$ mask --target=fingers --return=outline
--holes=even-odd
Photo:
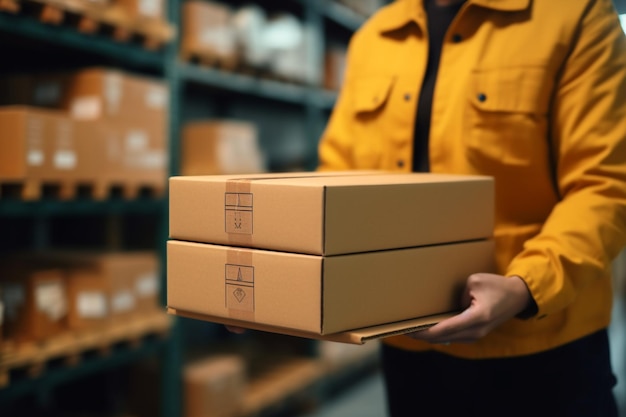
[[[470,305],[466,310],[427,329],[409,334],[410,337],[432,343],[460,342],[473,341],[477,339],[477,336],[482,334],[481,328],[483,323],[479,321],[475,312],[476,308]]]

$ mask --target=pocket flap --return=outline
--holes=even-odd
[[[355,80],[354,85],[354,108],[357,113],[370,112],[374,111],[382,107],[384,103],[388,100],[395,78],[391,76],[377,76],[375,77],[366,77]]]
[[[549,95],[551,90],[547,85],[546,68],[539,67],[523,67],[501,68],[489,70],[476,70],[472,76],[472,84],[470,90],[470,100],[473,106],[484,111],[499,112],[511,112],[541,114],[547,114],[550,99]]]

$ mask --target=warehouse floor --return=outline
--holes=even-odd
[[[311,413],[302,415],[301,417],[387,417],[385,406],[385,394],[381,374],[377,372],[368,376],[331,401],[318,408]],[[610,331],[613,367],[618,379],[618,384],[615,389],[616,397],[620,411],[620,417],[626,417],[626,299],[616,299],[614,306],[614,319]]]

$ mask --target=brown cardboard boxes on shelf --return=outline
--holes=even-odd
[[[125,322],[158,309],[158,257],[153,251],[107,252],[76,250],[60,250],[34,253],[26,253],[21,255],[22,262],[31,263],[42,266],[62,270],[67,283],[69,305],[68,326],[74,330],[85,330],[105,325]]]
[[[91,331],[111,324],[111,312],[109,299],[111,299],[111,286],[106,277],[89,268],[78,268],[69,268],[66,272],[66,276],[68,299],[68,328],[74,331]]]
[[[444,316],[459,310],[460,293],[468,276],[476,272],[493,272],[493,179],[489,177],[456,175],[355,172],[345,173],[305,173],[234,176],[174,177],[170,183],[170,237],[167,254],[168,304],[170,313],[198,319],[306,337],[355,343],[432,324]]]
[[[36,138],[52,129],[33,126],[35,122],[21,122],[29,127],[25,134],[29,139],[25,157],[20,158],[4,152],[0,156],[0,174],[9,167],[14,177],[16,161],[25,161],[23,165],[28,168],[27,177],[41,178],[40,169],[49,177],[45,164],[56,164],[61,167],[55,174],[65,174],[74,181],[91,183],[98,181],[106,186],[126,185],[151,187],[160,190],[164,189],[167,178],[167,109],[169,92],[163,82],[154,79],[105,68],[89,68],[75,72],[59,74],[40,74],[0,78],[0,85],[6,85],[10,92],[7,101],[16,104],[55,108],[56,112],[30,107],[26,108],[31,118],[58,120],[46,122],[45,126],[62,123],[68,127],[56,130],[65,134],[67,138],[50,137],[51,146],[63,147],[48,156],[42,148],[43,139]],[[5,131],[15,124],[3,121],[0,128]],[[19,142],[13,139],[7,146],[12,152]],[[12,120],[17,117],[12,113],[7,113]],[[71,145],[77,149],[67,149]]]
[[[105,68],[90,68],[78,72],[73,75],[63,102],[65,107],[75,119],[93,122],[103,136],[101,139],[106,147],[106,167],[101,173],[102,178],[114,185],[137,184],[163,190],[167,177],[167,118],[168,92],[165,84],[151,78],[138,76]]]
[[[29,342],[41,342],[61,332],[66,329],[67,303],[67,298],[64,278],[61,270],[22,265],[6,261],[2,271],[2,299],[4,307],[4,335],[7,339],[18,343]]]
[[[456,243],[392,250],[333,256],[320,256],[175,241],[168,241],[167,291],[169,307],[183,313],[188,312],[204,316],[210,321],[228,323],[232,320],[254,323],[279,329],[290,329],[314,336],[326,335],[422,317],[452,312],[460,309],[459,296],[467,277],[474,272],[492,272],[493,242],[488,239],[470,242]]]
[[[69,111],[74,118],[85,120],[112,119],[141,122],[141,123],[162,126],[164,130],[167,125],[168,89],[165,83],[155,78],[143,76],[105,67],[91,67],[68,72],[38,73],[22,75],[7,75],[0,77],[0,87],[2,91],[0,98],[0,105],[24,105]]]
[[[98,140],[91,126],[83,122],[72,120],[63,112],[23,106],[0,107],[0,141],[2,149],[0,153],[0,180],[7,182],[29,180],[44,182],[66,181],[81,182],[92,182],[97,176],[102,164],[100,159],[102,142]]]
[[[266,170],[263,156],[258,141],[258,135],[256,127],[253,123],[231,120],[211,120],[207,121],[197,121],[188,123],[184,126],[182,134],[182,152],[181,173],[186,176],[193,175],[238,174],[260,173]]]
[[[71,304],[69,318],[69,326],[73,329],[92,329],[98,326],[125,322],[141,315],[158,311],[158,267],[156,254],[149,252],[138,252],[136,253],[101,254],[91,254],[82,259],[79,255],[73,254],[60,255],[59,259],[64,263],[68,273],[68,289]]]
[[[229,6],[218,2],[199,0],[191,0],[183,3],[182,10],[182,25],[181,50],[185,60],[195,56],[205,59],[210,62],[214,60],[226,68],[232,68],[237,64],[238,58],[235,30],[232,24],[232,12]]]
[[[170,178],[170,235],[172,239],[322,255],[330,255],[390,249],[487,238],[492,237],[493,221],[493,178],[482,176],[427,174],[336,175],[337,173],[305,175],[295,173],[290,175],[231,175],[175,177]]]
[[[149,77],[140,76],[113,69],[94,67],[77,71],[72,74],[63,98],[63,107],[71,112],[74,118],[86,120],[93,120],[101,118],[107,120],[119,120],[140,122],[143,124],[161,126],[165,131],[167,123],[168,90],[165,83]]]
[[[242,356],[231,354],[217,354],[205,358],[193,361],[186,365],[183,371],[184,399],[184,416],[189,417],[226,417],[239,415],[244,400],[247,387],[246,372],[244,360]]]
[[[161,20],[161,21],[165,20],[165,0],[111,0],[111,3],[120,6],[129,17],[134,20],[148,19]]]

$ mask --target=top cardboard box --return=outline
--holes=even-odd
[[[349,171],[341,173],[305,173],[261,174],[242,176],[231,175],[170,177],[169,201],[170,235],[172,239],[318,255],[334,255],[403,248],[488,238],[492,236],[494,219],[494,182],[492,177],[419,173],[407,174],[365,171]]]

